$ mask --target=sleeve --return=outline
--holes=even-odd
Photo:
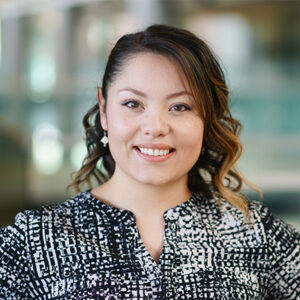
[[[21,299],[25,295],[26,285],[28,281],[28,264],[27,259],[26,238],[27,216],[20,212],[15,219],[15,224],[4,228],[0,229],[0,299]]]
[[[263,221],[265,229],[266,237],[270,249],[272,265],[271,270],[269,286],[269,293],[272,298],[270,299],[300,299],[300,234],[297,229],[274,216],[267,208],[263,206]]]

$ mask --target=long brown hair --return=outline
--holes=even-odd
[[[248,217],[249,213],[248,202],[240,192],[243,182],[255,190],[260,191],[256,187],[245,180],[236,168],[235,165],[242,152],[242,146],[239,140],[241,125],[239,121],[233,118],[228,106],[228,91],[223,72],[217,60],[205,42],[189,31],[164,25],[153,25],[142,31],[122,36],[111,51],[104,74],[102,84],[103,99],[107,99],[107,93],[109,86],[114,80],[117,74],[121,71],[124,61],[134,54],[149,52],[164,55],[173,59],[179,64],[188,82],[199,112],[204,121],[204,135],[202,151],[197,161],[188,174],[188,186],[191,191],[199,192],[208,197],[216,197],[220,205],[220,199],[224,199],[236,206]],[[80,185],[84,183],[90,183],[93,177],[99,185],[111,177],[115,168],[115,162],[108,147],[104,147],[100,141],[104,133],[101,123],[98,102],[88,111],[83,120],[86,136],[86,144],[88,153],[84,160],[81,169],[76,173],[71,185],[76,192],[80,192]]]

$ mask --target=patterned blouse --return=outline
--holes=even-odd
[[[241,212],[224,200],[219,211],[215,200],[207,199],[194,192],[189,200],[164,212],[165,230],[162,252],[158,263],[155,262],[143,243],[138,231],[133,213],[127,210],[112,207],[93,197],[87,190],[61,204],[48,206],[18,214],[14,225],[0,229],[0,299],[184,299],[300,299],[300,235],[296,229],[273,216],[267,208],[259,202],[250,202],[250,208],[254,218],[254,227],[243,225],[243,216]]]

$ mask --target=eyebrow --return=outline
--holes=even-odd
[[[123,91],[129,91],[134,93],[138,95],[143,97],[147,97],[147,95],[141,91],[131,88],[125,88],[118,90],[119,93]],[[182,95],[190,95],[191,97],[191,93],[187,91],[179,91],[181,92],[176,92],[171,94],[166,97],[167,100],[172,98],[181,96]]]

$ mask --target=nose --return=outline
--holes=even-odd
[[[144,119],[142,125],[142,130],[145,135],[150,135],[154,137],[163,136],[168,134],[170,130],[170,126],[169,122],[168,117],[164,112],[157,109],[153,109],[152,111],[149,110],[145,116],[144,114]]]

